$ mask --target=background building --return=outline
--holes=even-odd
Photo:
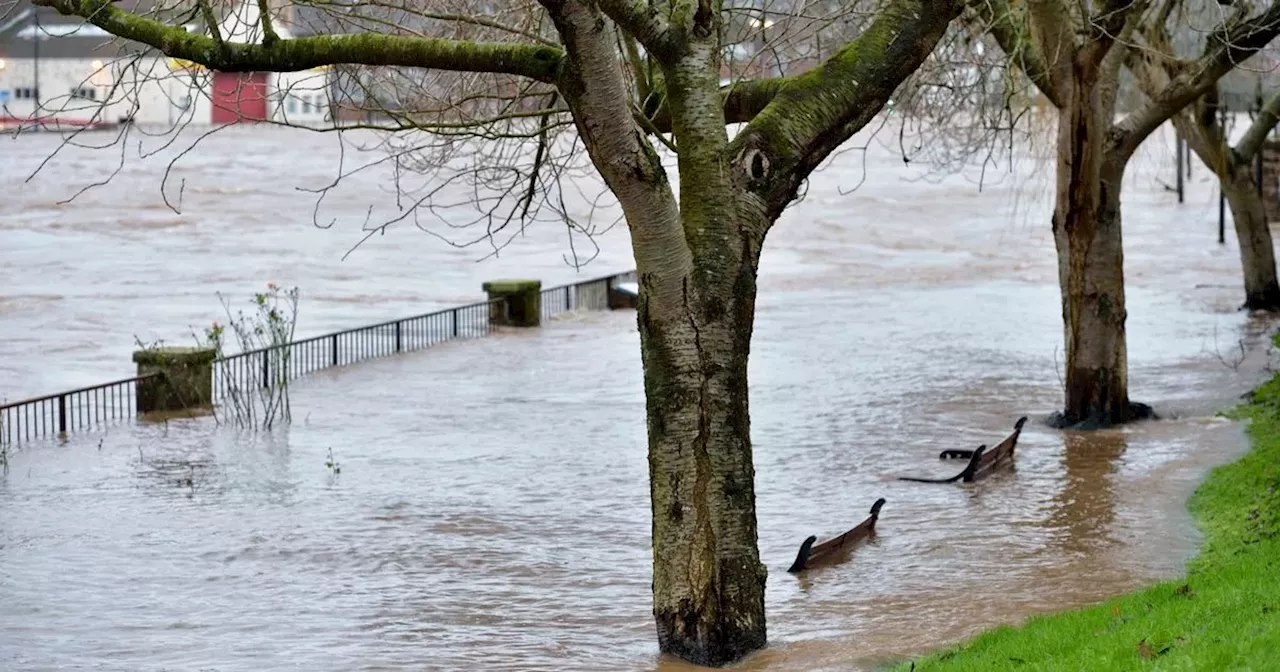
[[[22,0],[0,20],[0,124],[28,124],[33,120],[62,125],[117,122],[127,120],[146,125],[221,124],[268,120],[303,125],[331,124],[328,69],[289,73],[214,73],[193,64],[170,58],[144,45],[117,38],[82,20]],[[261,41],[258,4],[251,0],[225,6],[219,28],[225,39],[242,42]],[[121,0],[120,8],[165,19],[150,8],[149,0]],[[282,38],[294,37],[286,21],[277,21],[276,30]],[[195,21],[184,26],[190,32],[207,32],[204,24]]]

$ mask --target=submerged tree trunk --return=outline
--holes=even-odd
[[[570,1],[553,6],[552,14],[570,55],[560,85],[590,154],[619,202],[628,221],[640,287],[637,320],[641,341],[648,431],[653,545],[653,608],[660,650],[695,663],[714,666],[731,663],[767,644],[764,601],[766,573],[758,554],[753,467],[748,408],[747,362],[754,315],[756,270],[766,217],[743,206],[742,185],[730,178],[713,30],[689,45],[686,57],[666,69],[672,131],[679,145],[681,201],[677,204],[660,160],[632,122],[628,94],[613,57],[613,34],[597,8]]]
[[[1065,406],[1053,423],[1061,427],[1099,427],[1155,415],[1149,407],[1129,402],[1127,384],[1126,321],[1120,207],[1120,193],[1126,163],[1149,135],[1213,87],[1215,82],[1250,54],[1266,46],[1280,31],[1280,3],[1273,3],[1261,14],[1246,12],[1224,20],[1198,60],[1187,62],[1166,56],[1173,53],[1166,23],[1177,3],[1159,6],[1133,2],[1103,3],[1078,14],[1062,0],[1026,1],[1025,21],[1005,3],[977,12],[991,23],[994,36],[1059,108],[1058,175],[1053,226],[1059,261],[1066,357]],[[1117,121],[1115,103],[1124,69],[1135,74],[1148,99]],[[1022,36],[1030,34],[1034,47]],[[1280,115],[1280,102],[1272,113]]]
[[[1262,198],[1255,183],[1249,157],[1241,157],[1226,145],[1212,107],[1206,113],[1205,109],[1198,109],[1196,114],[1180,114],[1174,117],[1174,124],[1195,154],[1212,170],[1219,181],[1222,192],[1230,208],[1239,245],[1245,297],[1243,308],[1254,310],[1280,311],[1280,281],[1278,281],[1273,241]],[[1201,108],[1207,103],[1200,102]]]
[[[747,362],[754,315],[755,264],[747,257],[754,253],[745,250],[715,261],[702,260],[696,273],[684,279],[682,309],[664,319],[656,315],[649,291],[643,291],[638,313],[644,365],[648,423],[654,555],[654,611],[662,651],[705,665],[724,665],[766,645],[764,594],[766,572],[758,557],[752,453],[748,407]],[[642,287],[654,281],[642,273]]]
[[[1243,307],[1252,310],[1280,311],[1280,283],[1277,279],[1275,255],[1272,238],[1262,198],[1259,193],[1249,164],[1233,161],[1227,165],[1226,174],[1221,176],[1220,185],[1231,211],[1238,240],[1246,299]]]
[[[748,405],[747,364],[754,318],[757,262],[765,224],[763,212],[750,212],[730,165],[718,81],[718,44],[710,27],[689,45],[686,57],[666,68],[673,134],[679,144],[680,208],[683,235],[693,259],[692,270],[680,279],[679,296],[669,297],[661,314],[643,290],[638,312],[644,364],[649,433],[649,452],[654,554],[654,613],[661,650],[702,665],[726,665],[767,644],[764,604],[766,570],[759,560],[752,451]],[[641,270],[642,288],[658,279]]]
[[[1066,353],[1065,408],[1053,422],[1059,426],[1095,427],[1125,422],[1142,410],[1129,404],[1127,386],[1126,319],[1120,210],[1120,193],[1126,157],[1109,156],[1107,140],[1112,124],[1104,112],[1098,66],[1079,58],[1073,65],[1073,81],[1059,119],[1057,189],[1053,227],[1058,255]]]

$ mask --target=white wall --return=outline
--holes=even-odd
[[[87,122],[97,114],[98,121],[113,122],[130,115],[139,124],[158,125],[178,123],[184,115],[193,116],[196,124],[209,124],[211,106],[207,93],[207,75],[194,75],[182,70],[172,71],[166,58],[145,58],[83,59],[41,59],[39,63],[39,116],[50,116]],[[35,59],[7,59],[0,71],[0,115],[26,118],[38,113],[30,93],[35,83]],[[194,105],[195,109],[184,112],[183,104]]]
[[[212,119],[211,74],[202,68],[188,70],[167,57],[149,57],[141,59],[126,58],[104,59],[40,59],[40,115],[88,122],[98,112],[98,121],[113,122],[130,115],[136,123],[152,126],[209,125]],[[271,121],[304,126],[326,126],[332,123],[328,70],[318,70],[273,74],[269,80],[269,112]],[[36,113],[35,100],[27,96],[34,85],[34,59],[5,59],[0,72],[0,116],[29,117]]]
[[[331,101],[328,70],[316,69],[311,71],[278,73],[272,76],[271,85],[270,114],[271,121],[295,125],[310,126],[330,125],[332,121],[331,110]]]
[[[108,91],[98,86],[94,76],[94,61],[86,59],[41,59],[39,65],[39,95],[42,115],[54,115],[86,120],[92,117],[106,97]],[[0,108],[4,116],[29,117],[36,113],[36,102],[32,91],[36,85],[35,59],[6,59],[0,74]],[[93,98],[72,97],[74,91]]]
[[[213,107],[211,97],[212,77],[210,72],[201,68],[187,69],[170,60],[160,64],[171,72],[162,82],[167,110],[165,119],[160,122],[176,126],[187,125],[202,126],[211,124]],[[160,85],[161,81],[154,84]]]

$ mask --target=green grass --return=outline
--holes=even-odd
[[[1189,563],[1187,576],[1182,580],[1158,583],[1141,592],[1121,596],[1091,607],[1030,619],[1018,628],[1002,626],[955,646],[914,661],[915,671],[1080,670],[1275,670],[1280,671],[1280,379],[1280,374],[1258,389],[1250,402],[1233,411],[1233,416],[1248,418],[1252,450],[1239,461],[1214,469],[1188,503],[1206,537],[1200,554]],[[908,671],[912,663],[904,663],[892,669]]]

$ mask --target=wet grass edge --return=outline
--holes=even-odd
[[[1253,392],[1249,401],[1223,415],[1246,421],[1251,450],[1237,461],[1213,469],[1187,503],[1205,537],[1199,554],[1189,562],[1184,579],[1160,582],[1138,592],[1119,596],[1092,606],[1031,618],[1019,626],[999,626],[958,644],[888,668],[895,671],[1098,670],[1280,670],[1280,543],[1280,372]]]

